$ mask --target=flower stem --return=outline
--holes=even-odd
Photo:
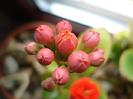
[[[63,93],[62,92],[62,86],[60,85],[59,84],[58,89],[59,94]]]

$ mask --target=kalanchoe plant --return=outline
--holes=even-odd
[[[56,32],[58,32],[59,33],[54,33],[50,27],[45,25],[40,25],[35,31],[34,37],[37,43],[41,44],[44,46],[42,48],[38,50],[38,48],[35,42],[34,46],[30,47],[25,47],[26,52],[31,53],[29,50],[29,49],[36,52],[37,56],[36,54],[37,61],[41,64],[46,66],[50,65],[53,61],[57,63],[58,67],[53,71],[50,77],[51,78],[47,78],[43,79],[42,86],[46,91],[50,91],[54,89],[54,82],[56,84],[60,87],[60,85],[64,85],[68,83],[70,78],[70,74],[75,72],[77,73],[81,73],[87,70],[90,66],[99,67],[104,61],[105,60],[103,54],[104,54],[104,50],[102,49],[96,48],[98,45],[100,41],[100,33],[96,32],[91,30],[86,32],[83,36],[81,41],[81,43],[73,32],[72,34],[72,27],[69,21],[64,20],[57,23],[56,28]],[[37,48],[37,52],[36,50]]]

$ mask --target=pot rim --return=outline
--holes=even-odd
[[[2,53],[6,47],[8,43],[8,41],[9,43],[11,39],[16,36],[23,31],[37,28],[39,25],[48,25],[55,33],[55,25],[53,23],[45,21],[31,21],[33,22],[29,22],[21,25],[17,27],[12,31],[11,31],[7,37],[6,36],[5,40],[2,41],[0,49],[0,78],[3,76],[2,71],[2,62],[3,58],[2,57]],[[0,85],[0,90],[1,88],[2,93],[4,93],[4,94],[7,98],[8,99],[14,99],[12,95],[5,89]]]

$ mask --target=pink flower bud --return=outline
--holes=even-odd
[[[61,20],[63,21],[58,22],[56,26],[56,29],[59,34],[60,31],[67,30],[71,32],[72,31],[72,27],[69,21],[65,20]]]
[[[69,80],[70,76],[69,77],[69,72],[66,68],[62,67],[58,67],[60,68],[55,69],[52,74],[52,77],[56,84],[58,85],[62,85],[66,84]]]
[[[75,72],[80,73],[85,71],[90,65],[90,59],[88,55],[89,54],[87,54],[84,52],[80,50],[79,50],[77,51],[76,51],[69,55],[68,60],[68,65],[72,71],[73,70]]]
[[[62,31],[56,36],[55,40],[55,44],[59,51],[62,55],[68,55],[77,47],[78,41],[76,36],[74,36],[76,35],[70,32],[65,30],[66,31]]]
[[[94,50],[94,52],[98,52],[102,54],[104,54],[105,51],[102,49],[98,48]]]
[[[31,42],[27,44],[24,46],[25,51],[29,54],[37,54],[40,49],[41,49],[39,45],[38,44],[34,42]]]
[[[54,54],[51,50],[47,48],[44,48],[42,49],[38,52],[36,57],[38,62],[43,65],[47,65],[51,64],[54,59]]]
[[[91,30],[90,31],[84,34],[82,38],[83,46],[86,50],[86,48],[92,49],[98,46],[98,45],[100,41],[99,33]]]
[[[34,37],[37,42],[46,46],[51,46],[53,44],[54,38],[54,33],[51,28],[46,25],[40,25],[36,30],[34,36]]]
[[[47,78],[41,82],[41,85],[44,90],[49,91],[53,91],[55,87],[55,83],[51,77],[49,77]]]
[[[105,59],[102,53],[98,52],[92,52],[89,56],[90,58],[91,66],[98,67],[103,64],[103,63]]]

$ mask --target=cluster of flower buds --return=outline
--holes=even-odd
[[[104,55],[103,57],[104,51],[104,50],[95,47],[99,46],[98,45],[100,41],[100,35],[99,33],[92,30],[89,31],[84,34],[82,38],[81,42],[78,42],[78,39],[74,33],[72,33],[72,26],[69,21],[65,20],[62,20],[56,24],[56,33],[54,33],[52,29],[49,26],[45,25],[40,25],[35,31],[34,37],[36,42],[33,42],[26,44],[24,48],[27,53],[30,54],[36,55],[36,58],[38,62],[42,65],[47,66],[53,62],[54,61],[58,64],[58,68],[55,69],[52,74],[52,77],[48,78],[43,81],[42,82],[42,86],[45,90],[50,91],[54,89],[55,85],[55,84],[60,85],[62,85],[67,84],[70,78],[70,73],[72,72],[81,73],[85,71],[91,66],[98,67],[103,64],[104,60]],[[79,45],[78,47],[78,43],[80,43]]]

